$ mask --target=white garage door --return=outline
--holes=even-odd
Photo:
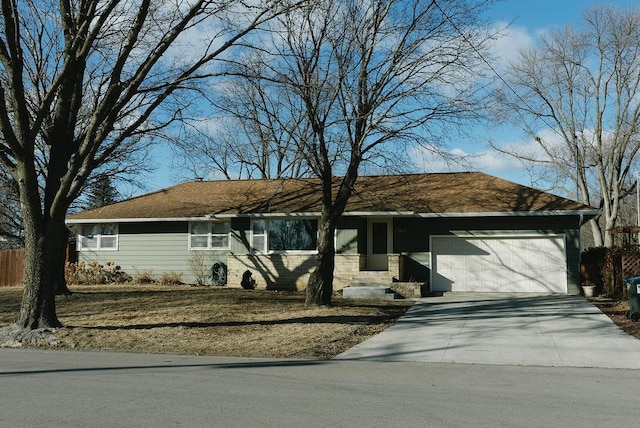
[[[566,259],[564,236],[528,237],[432,237],[431,245],[432,255],[432,291],[483,291],[567,293]]]

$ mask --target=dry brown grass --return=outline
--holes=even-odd
[[[595,305],[615,323],[621,330],[630,335],[640,339],[640,322],[634,322],[626,317],[626,313],[630,308],[628,300],[623,298],[616,299],[603,296],[600,296],[589,300]]]
[[[410,301],[376,301],[346,300],[336,296],[333,307],[312,307],[304,305],[304,293],[180,286],[134,285],[72,286],[73,295],[57,297],[57,310],[59,318],[65,327],[55,332],[61,347],[202,355],[307,358],[330,358],[387,328],[412,305]],[[14,322],[20,306],[21,289],[13,287],[0,288],[0,327]]]

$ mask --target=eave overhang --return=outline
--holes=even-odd
[[[585,220],[601,214],[599,210],[592,210],[556,210],[534,211],[493,212],[427,213],[421,213],[410,211],[362,211],[344,212],[343,217],[383,217],[426,218],[467,218],[498,217],[533,217],[556,216],[579,216]],[[164,218],[160,217],[110,218],[104,218],[66,219],[67,224],[126,223],[159,222],[204,221],[220,219],[220,220],[236,218],[271,218],[294,217],[320,217],[321,213],[317,212],[303,212],[299,213],[259,213],[225,214],[208,214],[204,216],[184,217],[172,217]]]

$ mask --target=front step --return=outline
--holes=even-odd
[[[420,298],[426,295],[428,291],[425,283],[413,282],[400,282],[387,272],[381,271],[361,271],[358,277],[351,281],[350,285],[344,289],[351,288],[363,288],[367,287],[375,289],[389,289],[385,294],[390,295],[392,292],[396,298]],[[368,296],[372,294],[369,292],[360,292],[353,290],[349,290],[346,295],[356,296],[362,294]],[[390,297],[383,297],[381,292],[377,290],[378,296],[373,298],[379,298],[390,299]],[[355,299],[360,297],[351,297]]]
[[[396,293],[388,287],[383,285],[357,285],[355,286],[348,286],[343,289],[343,298],[356,299],[383,300],[394,300],[396,297]]]
[[[385,271],[360,271],[358,277],[354,278],[351,282],[351,286],[387,286],[397,280],[389,272]]]

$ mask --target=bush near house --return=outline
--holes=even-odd
[[[112,262],[107,262],[104,266],[96,262],[87,263],[83,262],[77,263],[66,263],[65,268],[65,277],[68,284],[73,285],[120,284],[126,283],[139,284],[147,284],[178,285],[182,284],[182,274],[174,272],[164,272],[157,277],[150,271],[144,271],[138,272],[133,276],[121,270],[121,267],[116,265]]]
[[[165,285],[179,285],[183,284],[182,280],[183,276],[182,274],[174,272],[163,272],[160,276],[159,280],[160,284]]]
[[[122,271],[120,267],[109,261],[105,266],[95,262],[88,263],[81,262],[77,263],[65,263],[65,277],[68,284],[79,285],[107,284],[108,283],[125,283],[131,281],[131,276]]]
[[[581,282],[584,283],[588,281],[596,285],[596,293],[612,297],[620,297],[626,295],[626,285],[624,278],[636,276],[640,276],[640,245],[626,245],[609,248],[602,247],[590,248],[582,253],[581,266]]]

